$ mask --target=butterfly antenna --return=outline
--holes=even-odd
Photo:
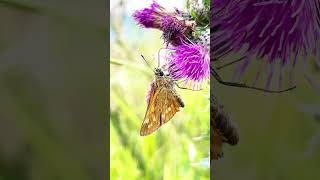
[[[142,58],[148,67],[154,72],[154,70],[152,68],[143,55],[141,55]]]
[[[162,50],[171,50],[171,51],[174,49],[166,48],[160,48],[158,52],[158,69],[160,66],[160,54]]]
[[[158,52],[158,69],[160,66],[160,56],[161,50],[165,49],[164,48],[160,48]]]

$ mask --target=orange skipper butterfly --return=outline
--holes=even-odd
[[[155,68],[154,72],[155,76],[153,83],[151,83],[150,97],[148,101],[147,109],[140,131],[140,136],[145,136],[151,134],[159,128],[165,123],[172,119],[173,116],[179,111],[180,107],[184,107],[184,103],[178,94],[178,93],[174,87],[176,84],[174,80],[170,76],[165,74],[161,68]],[[144,57],[142,56],[145,61]]]

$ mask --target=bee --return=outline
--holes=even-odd
[[[236,125],[232,119],[229,113],[225,112],[222,105],[220,105],[215,102],[213,102],[212,104],[211,102],[210,113],[211,113],[210,122],[211,141],[210,154],[211,159],[215,159],[222,158],[223,156],[223,144],[226,143],[231,144],[229,145],[234,145],[238,144],[239,140],[239,136],[238,129]]]
[[[170,76],[165,74],[161,68],[155,68],[154,72],[155,76],[155,80],[151,84],[150,99],[149,97],[147,108],[143,122],[140,131],[140,136],[145,136],[151,134],[159,128],[165,123],[172,119],[173,116],[179,111],[180,107],[184,108],[184,103],[178,94],[174,87],[176,83]],[[143,56],[141,57],[147,62]]]
[[[224,111],[223,106],[218,104],[211,90],[210,101],[211,99],[210,106],[210,137],[210,160],[217,159],[223,157],[223,144],[228,143],[226,144],[234,145],[238,144],[239,140],[239,136],[238,129],[236,125],[231,117],[228,113]],[[242,88],[251,89],[264,92],[271,93],[280,93],[289,91],[297,87],[295,85],[289,88],[281,90],[273,90],[265,89],[253,86],[250,86],[243,83],[224,81],[216,70],[218,70],[233,64],[241,61],[245,59],[245,57],[241,58],[216,68],[210,65],[210,73],[213,80],[213,78],[219,83],[228,86]],[[210,57],[215,61],[218,59]]]

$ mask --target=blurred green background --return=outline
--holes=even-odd
[[[214,162],[214,179],[220,180],[224,179],[231,180],[241,179],[246,180],[291,180],[314,179],[320,179],[319,169],[320,151],[320,124],[316,117],[320,114],[320,89],[316,89],[311,86],[304,77],[305,72],[316,83],[320,86],[320,76],[319,69],[312,63],[314,59],[310,58],[305,69],[303,69],[302,57],[299,57],[299,61],[294,71],[294,83],[298,88],[288,92],[277,94],[273,94],[240,88],[224,86],[211,79],[215,88],[213,89],[218,99],[220,104],[224,105],[224,109],[231,114],[239,128],[240,140],[238,145],[234,146],[225,145],[224,158]],[[256,60],[253,60],[241,81],[248,84],[252,83],[258,68]],[[233,73],[238,68],[230,66],[218,71],[224,80],[232,80]],[[264,87],[268,69],[266,65],[262,71],[262,80],[255,86]],[[279,71],[275,69],[275,74],[273,80],[272,89],[279,88],[278,84]],[[288,69],[284,68],[284,81],[281,88],[286,88],[289,86],[287,81]],[[236,59],[236,57],[230,57],[224,60],[228,60]],[[219,64],[223,64],[226,62],[220,62]]]
[[[164,47],[160,31],[148,29],[143,29],[136,24],[131,16],[132,10],[144,8],[150,5],[151,1],[141,1],[137,2],[123,1],[115,1],[111,2],[111,12],[113,12],[111,20],[111,49],[110,53],[111,61],[111,83],[110,139],[111,179],[205,179],[209,179],[210,175],[208,166],[204,164],[203,159],[209,156],[209,90],[209,83],[205,91],[194,91],[177,89],[185,104],[185,108],[182,108],[169,122],[164,125],[157,131],[146,137],[142,137],[138,134],[147,108],[146,97],[149,86],[154,77],[153,71],[143,61],[140,55],[143,54],[152,66],[152,68],[157,66],[157,55],[159,48]],[[158,1],[158,3],[166,7],[183,7],[185,2],[181,1],[174,3],[171,1]]]
[[[1,23],[0,34],[0,167],[0,180],[69,180],[74,179],[79,180],[106,179],[107,156],[107,141],[108,137],[106,116],[108,108],[106,74],[107,35],[106,10],[107,2],[103,0],[92,2],[81,0],[60,1],[52,0],[47,1],[27,0],[0,0],[0,19]]]

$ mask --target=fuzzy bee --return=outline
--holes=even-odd
[[[229,114],[223,110],[223,106],[220,105],[215,102],[211,104],[210,112],[211,114],[210,122],[211,130],[210,128],[211,136],[211,140],[210,155],[211,159],[217,159],[223,157],[223,143],[227,143],[231,145],[235,145],[239,142],[239,138],[238,129]]]

